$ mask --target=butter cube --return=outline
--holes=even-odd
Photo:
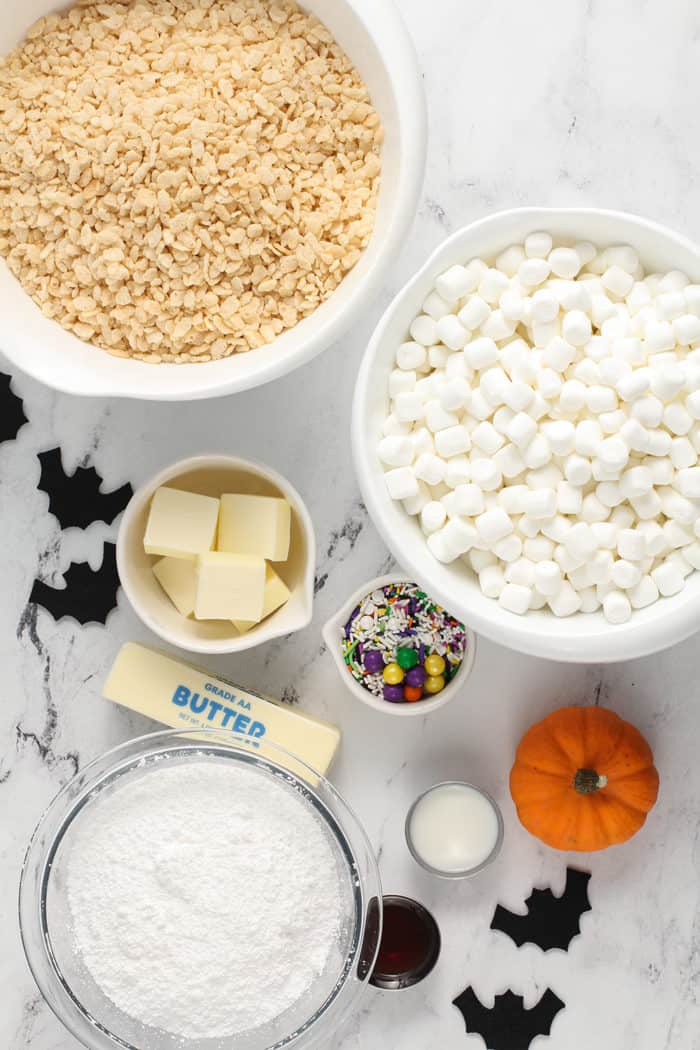
[[[261,621],[266,618],[287,602],[290,596],[290,590],[271,565],[267,563],[264,597],[264,603]],[[255,626],[258,621],[233,620],[234,625],[242,635]]]
[[[181,615],[185,617],[191,616],[194,610],[197,581],[197,562],[180,558],[164,557],[153,565],[153,573],[163,589]]]
[[[246,554],[211,551],[200,555],[198,562],[197,582],[194,611],[196,619],[261,620],[264,605],[266,568],[264,559]]]
[[[144,548],[147,554],[194,560],[200,553],[211,550],[215,544],[220,501],[211,497],[161,486],[153,495],[144,537]]]
[[[221,510],[219,527],[218,550],[253,555],[276,562],[286,560],[289,553],[291,521],[290,506],[284,498],[238,494],[224,494],[221,498]]]

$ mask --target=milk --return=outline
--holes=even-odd
[[[407,833],[414,851],[427,866],[448,874],[464,873],[478,867],[493,854],[499,842],[501,824],[495,804],[479,790],[469,785],[460,783],[445,783],[432,788],[416,802],[409,819]]]

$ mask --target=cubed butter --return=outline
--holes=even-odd
[[[185,617],[191,616],[194,611],[197,580],[197,563],[191,560],[169,557],[164,557],[153,565],[153,573],[168,597],[181,615]]]
[[[271,565],[267,563],[264,597],[264,604],[261,620],[263,620],[274,612],[287,602],[290,596],[290,590]],[[241,634],[246,633],[260,621],[234,620],[234,625]]]
[[[296,773],[313,784],[319,779],[294,759],[265,747],[267,740],[283,747],[321,773],[326,773],[340,741],[340,732],[336,727],[262,695],[175,659],[169,655],[135,643],[126,643],[120,650],[103,689],[103,697],[169,726],[198,731],[198,739],[214,739],[220,745],[221,739],[210,731],[226,729],[236,734],[237,743],[245,744]]]
[[[147,554],[194,560],[203,552],[211,550],[215,546],[220,504],[219,499],[163,486],[156,490],[152,499],[144,537],[144,548]]]
[[[264,559],[252,555],[213,551],[199,555],[197,571],[197,582],[194,612],[197,619],[247,620],[260,621],[264,606],[266,567]]]
[[[240,494],[224,494],[221,498],[221,509],[217,550],[254,555],[274,562],[285,561],[289,555],[291,520],[290,506],[284,498]]]

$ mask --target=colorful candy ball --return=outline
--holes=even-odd
[[[415,702],[420,700],[423,696],[423,691],[422,687],[414,687],[406,685],[403,690],[404,699],[408,702]]]
[[[428,676],[440,676],[444,674],[446,667],[446,663],[442,656],[436,653],[428,655],[423,663]]]
[[[423,666],[415,666],[407,672],[405,680],[406,684],[411,687],[422,687],[426,678],[426,672]]]
[[[418,654],[415,649],[406,647],[398,647],[396,653],[396,661],[401,668],[408,671],[416,666],[419,661]]]
[[[382,653],[377,650],[367,650],[364,654],[363,663],[366,670],[371,674],[377,674],[382,672],[384,668],[384,661]]]
[[[387,664],[384,668],[383,673],[384,682],[390,685],[398,685],[404,681],[404,672],[397,662]]]
[[[383,688],[383,695],[384,699],[390,702],[404,702],[404,688],[400,685],[385,684]]]
[[[425,681],[423,688],[426,693],[430,695],[434,695],[442,691],[446,685],[444,675],[428,675]]]

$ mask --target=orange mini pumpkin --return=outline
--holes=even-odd
[[[593,851],[626,841],[640,829],[657,798],[659,779],[650,747],[637,729],[606,708],[592,707],[563,707],[530,728],[519,743],[510,777],[510,789],[520,820],[527,830],[550,846],[563,850]]]

